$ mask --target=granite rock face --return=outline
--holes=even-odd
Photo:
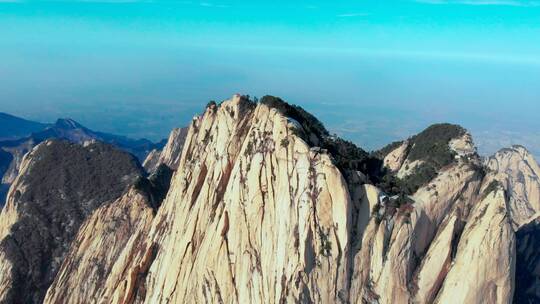
[[[126,276],[125,272],[128,267],[136,266],[129,263],[134,259],[133,255],[146,236],[155,213],[146,196],[135,189],[132,189],[112,203],[104,205],[96,210],[81,227],[78,234],[65,258],[56,278],[50,287],[45,299],[45,303],[87,303],[89,299],[100,300],[104,303],[115,300],[121,300],[113,297],[117,294],[121,294],[125,286],[122,282]]]
[[[297,107],[287,105],[272,97],[266,97],[258,104],[238,95],[218,105],[209,104],[202,115],[193,119],[181,148],[178,140],[180,132],[173,131],[166,148],[146,161],[154,175],[140,178],[107,203],[97,205],[74,232],[47,290],[44,303],[104,303],[524,303],[534,303],[539,297],[539,221],[536,212],[538,204],[538,165],[524,148],[512,147],[484,161],[478,156],[470,135],[462,127],[445,124],[435,125],[419,134],[371,155],[349,143],[331,136],[317,120]],[[0,223],[0,231],[7,231],[24,216],[6,207]],[[0,263],[0,270],[11,271],[20,267],[12,263]],[[17,186],[10,191],[11,200]]]
[[[153,172],[160,166],[158,165],[164,164],[173,170],[177,170],[181,155],[183,146],[187,136],[188,128],[177,128],[172,130],[165,146],[162,150],[157,150],[155,149],[150,152],[143,163],[143,167],[149,172]]]
[[[540,168],[535,160],[532,156],[524,147],[518,146],[514,146],[509,148],[501,150],[493,156],[486,160],[486,167],[494,174],[494,179],[503,184],[508,191],[510,211],[514,229],[518,229],[523,225],[538,217],[540,210]]]

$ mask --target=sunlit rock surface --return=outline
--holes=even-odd
[[[165,146],[162,150],[152,150],[144,161],[143,165],[147,172],[154,172],[160,164],[165,164],[170,168],[174,170],[178,169],[180,158],[188,130],[187,128],[177,128],[172,130]]]
[[[395,144],[377,156],[382,170],[368,168],[378,161],[361,163],[358,170],[345,166],[349,160],[326,150],[324,135],[268,103],[254,103],[240,95],[218,105],[209,104],[202,115],[193,118],[183,145],[178,144],[181,132],[173,131],[164,150],[153,154],[145,163],[155,175],[148,178],[141,177],[115,199],[96,207],[80,226],[67,248],[45,297],[45,303],[113,303],[519,303],[538,300],[540,294],[538,232],[538,165],[524,148],[516,147],[502,151],[486,161],[479,157],[469,134],[459,126],[444,124],[435,125],[403,142]],[[5,208],[0,233],[20,221],[21,214]],[[367,153],[351,150],[344,144],[338,148],[365,158]],[[0,263],[0,270],[12,271],[13,263]]]

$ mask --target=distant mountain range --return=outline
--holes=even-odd
[[[123,136],[105,133],[91,130],[71,119],[59,119],[53,124],[48,124],[30,121],[5,113],[0,113],[0,124],[2,127],[0,130],[0,177],[2,181],[0,188],[0,206],[3,205],[4,199],[10,185],[18,175],[20,166],[24,155],[34,147],[45,140],[52,139],[63,139],[74,143],[83,144],[87,144],[98,141],[110,144],[134,155],[142,163],[150,151],[162,149],[166,143],[166,140],[156,143],[146,139],[133,139]]]
[[[42,123],[27,120],[5,113],[0,113],[0,126],[2,126],[0,129],[0,140],[4,140],[15,139],[26,136],[30,135],[31,133],[40,131],[44,129],[50,125]]]

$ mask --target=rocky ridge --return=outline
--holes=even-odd
[[[536,212],[538,204],[538,165],[523,147],[511,147],[484,161],[478,156],[470,135],[462,127],[446,124],[435,125],[403,142],[396,143],[371,155],[347,142],[329,135],[320,122],[300,108],[288,105],[275,97],[265,97],[257,104],[239,95],[220,104],[209,104],[204,114],[193,119],[180,154],[172,133],[164,153],[156,153],[151,168],[161,164],[152,178],[141,178],[115,200],[98,208],[82,223],[45,297],[45,303],[86,303],[88,298],[100,303],[377,303],[521,303],[538,299],[538,222]]]

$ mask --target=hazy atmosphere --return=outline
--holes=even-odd
[[[39,121],[50,122],[59,117],[70,117],[93,129],[155,140],[166,137],[171,128],[186,125],[194,114],[200,113],[208,100],[224,100],[236,92],[253,96],[275,95],[305,108],[321,119],[330,130],[369,150],[408,136],[435,122],[449,122],[461,124],[472,132],[482,153],[492,153],[509,144],[523,144],[540,159],[540,1],[434,1],[320,1],[275,1],[264,3],[249,1],[20,1],[0,0],[0,111]]]
[[[113,304],[254,303],[357,303],[399,304],[422,303],[511,304],[540,303],[540,41],[540,0],[416,0],[374,1],[117,0],[0,0],[0,304],[109,303]]]

